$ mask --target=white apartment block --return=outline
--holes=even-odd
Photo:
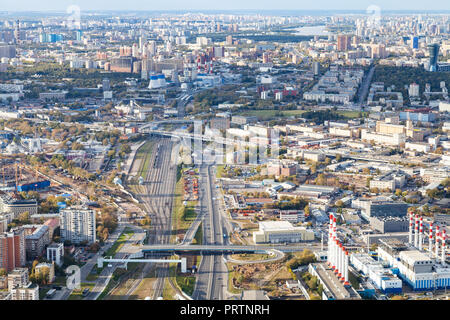
[[[54,244],[50,244],[47,248],[47,260],[54,262],[59,266],[63,265],[64,248],[64,244],[62,243],[52,243]]]
[[[71,208],[62,210],[60,214],[61,239],[70,241],[73,243],[80,243],[86,241],[89,243],[94,243],[96,240],[96,230],[95,211],[81,208]]]

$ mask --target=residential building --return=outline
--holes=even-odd
[[[9,272],[8,275],[8,290],[10,290],[26,286],[29,282],[29,273],[28,268],[16,268]]]
[[[55,270],[54,263],[40,263],[35,266],[35,273],[36,275],[40,275],[41,273],[45,274],[47,273],[48,277],[47,279],[48,283],[52,283],[55,279]]]
[[[73,243],[82,243],[80,242],[94,243],[96,240],[96,228],[95,211],[79,207],[72,207],[72,208],[61,210],[60,217],[61,229],[61,239],[65,241],[69,241]]]
[[[48,225],[24,225],[23,228],[25,232],[25,236],[26,252],[27,260],[33,260],[36,258],[41,256],[44,252],[46,246],[50,243],[49,230]]]
[[[0,268],[7,269],[5,270],[10,271],[17,267],[21,267],[25,265],[26,261],[25,233],[22,228],[14,228],[7,232],[0,235]]]
[[[47,248],[47,260],[53,262],[54,262],[59,266],[63,265],[64,249],[64,244],[62,243],[51,243]]]
[[[11,290],[11,294],[12,294],[11,300],[39,300],[39,286],[30,282],[29,284],[24,287],[22,287]]]

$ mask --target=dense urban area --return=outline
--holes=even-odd
[[[0,300],[449,300],[450,268],[447,245],[450,228],[449,186],[450,182],[450,14],[338,14],[317,12],[308,14],[270,13],[83,12],[79,14],[0,12]]]

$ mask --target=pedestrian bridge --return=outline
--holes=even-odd
[[[147,254],[159,252],[189,252],[212,253],[223,254],[246,253],[267,253],[272,250],[276,249],[276,250],[288,252],[303,251],[306,247],[305,245],[299,246],[254,246],[224,245],[145,245],[140,248],[144,254]]]

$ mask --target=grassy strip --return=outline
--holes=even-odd
[[[135,162],[137,160],[144,160],[143,162],[141,161],[137,176],[141,176],[141,177],[145,178],[150,164],[151,152],[153,148],[154,142],[152,141],[147,141],[138,151],[137,150]]]
[[[269,254],[234,254],[236,255],[232,255],[231,258],[242,261],[258,261],[267,260],[271,258]]]
[[[173,289],[168,280],[169,279],[165,279],[164,284],[163,295],[163,299],[166,300],[174,300],[175,295],[176,293],[174,289]],[[176,276],[176,272],[177,264],[175,263],[170,263],[169,266],[169,275],[173,280]]]
[[[222,176],[224,172],[224,165],[217,165],[216,170],[216,178],[218,179],[222,178]]]
[[[180,179],[177,183],[175,187],[175,195],[172,214],[172,224],[173,228],[172,229],[179,233],[179,230],[187,230],[195,220],[197,216],[195,208],[197,201],[188,201],[186,206],[184,206],[183,201],[183,179]],[[174,233],[173,237],[177,236]]]
[[[232,269],[233,264],[229,263],[226,263],[226,264],[228,271],[228,291],[233,294],[241,294],[242,290],[237,289],[233,286],[233,282],[232,279],[235,278],[239,277],[240,275]]]
[[[82,296],[83,289],[84,291],[87,287],[91,292],[95,285],[95,283],[82,283],[80,289],[76,289],[72,291],[71,295],[69,296],[68,300],[81,300],[85,297]]]
[[[201,222],[194,237],[192,244],[202,245],[203,243],[203,227]]]
[[[183,292],[190,296],[192,296],[195,287],[196,277],[194,276],[183,276],[177,275],[176,278],[176,282],[177,284]]]
[[[128,266],[128,271],[123,268],[116,268],[108,284],[100,295],[97,300],[101,300],[103,299],[109,294],[111,290],[120,284],[120,280],[124,275],[129,274],[129,270],[135,270],[138,264],[136,263],[129,263]]]
[[[121,248],[128,239],[131,238],[134,233],[131,228],[125,228],[125,229],[119,237],[117,241],[104,253],[104,256],[109,256],[114,257],[115,255]]]

